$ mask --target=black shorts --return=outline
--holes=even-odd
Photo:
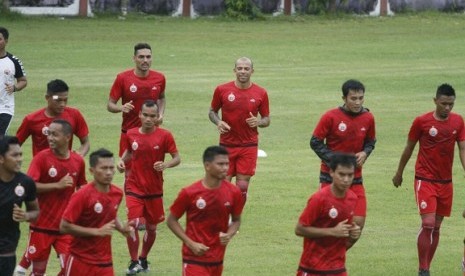
[[[0,258],[0,276],[9,276],[13,275],[16,263],[16,256],[10,256],[6,257],[2,256]]]
[[[6,135],[6,133],[12,120],[12,115],[5,113],[0,113],[0,136],[2,136]]]

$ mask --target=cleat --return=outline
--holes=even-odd
[[[126,272],[126,274],[127,276],[131,276],[135,275],[142,270],[142,268],[139,263],[139,261],[131,261]]]
[[[149,262],[145,259],[140,258],[139,260],[139,264],[141,268],[140,272],[149,272],[150,270],[149,266]]]

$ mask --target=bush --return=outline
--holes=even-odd
[[[225,0],[225,7],[226,5],[225,15],[230,18],[241,20],[251,20],[260,18],[264,18],[262,14],[256,5],[250,0]]]

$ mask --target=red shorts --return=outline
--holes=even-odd
[[[29,240],[26,251],[26,258],[32,261],[44,261],[48,260],[51,251],[51,247],[53,247],[59,255],[67,255],[69,251],[69,247],[71,242],[72,237],[69,235],[54,235],[30,230]]]
[[[354,216],[357,216],[366,217],[367,209],[367,201],[363,184],[352,184],[350,188],[350,190],[354,192],[357,196],[358,198],[357,203],[354,210]],[[320,188],[321,188],[332,184],[330,183],[320,183]]]
[[[328,276],[347,276],[347,272],[338,273],[334,274],[314,274],[305,272],[301,270],[298,270],[296,276],[323,276],[321,275]]]
[[[229,162],[228,176],[235,176],[238,174],[253,176],[255,173],[256,168],[258,147],[226,147],[229,154]]]
[[[133,196],[126,196],[126,205],[128,212],[128,221],[135,219],[143,217],[148,224],[157,224],[165,220],[165,213],[163,205],[163,199],[162,197],[147,199],[138,198]]]
[[[89,276],[115,276],[114,271],[112,265],[106,265],[102,266],[94,264],[90,264],[80,261],[76,256],[70,255],[67,259],[65,270],[65,276],[80,276],[84,275]]]
[[[222,274],[223,269],[223,265],[207,266],[205,266],[194,264],[183,263],[182,276],[221,276]]]
[[[416,200],[418,209],[420,214],[434,213],[441,216],[449,217],[451,213],[453,194],[453,187],[452,182],[446,183],[441,183],[427,182],[429,181],[415,179],[414,187]]]

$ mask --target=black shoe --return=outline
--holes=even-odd
[[[138,261],[131,261],[126,272],[126,274],[127,276],[131,276],[135,275],[139,272],[142,271],[142,268]]]
[[[430,276],[430,274],[429,270],[419,270],[419,271],[418,275],[421,276]]]
[[[141,272],[146,272],[150,271],[148,264],[149,264],[149,263],[146,258],[139,258],[139,263],[141,267]]]

